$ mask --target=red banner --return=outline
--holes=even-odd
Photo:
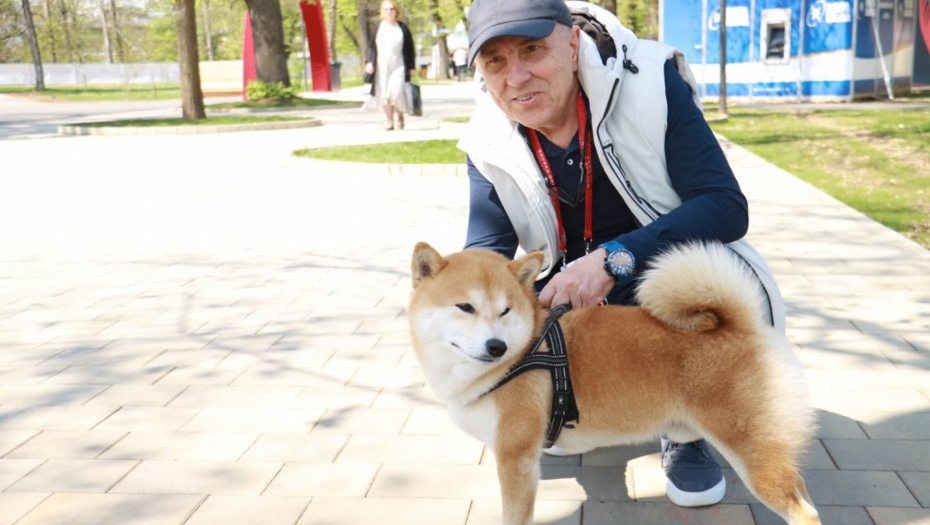
[[[919,16],[921,32],[929,54],[930,52],[930,0],[920,0],[919,8],[920,14]]]
[[[247,100],[247,94],[246,90],[248,83],[257,79],[257,75],[252,31],[249,11],[247,9],[244,24],[243,62],[243,100]]]
[[[313,91],[331,91],[331,78],[329,52],[326,37],[325,24],[321,2],[317,0],[311,0],[313,3],[302,0],[300,4],[306,30],[310,56]]]

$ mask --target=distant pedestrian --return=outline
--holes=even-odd
[[[458,47],[453,53],[453,63],[455,68],[455,72],[460,82],[461,81],[465,81],[467,73],[467,64],[468,52],[466,48]]]
[[[405,83],[410,81],[415,69],[415,58],[413,40],[409,28],[398,20],[402,14],[393,0],[385,0],[381,6],[381,20],[374,30],[375,37],[368,48],[368,59],[365,71],[373,77],[371,97],[365,107],[383,107],[388,120],[387,130],[394,130],[394,120],[393,113],[397,112],[397,124],[400,129],[404,129],[404,111],[408,108],[405,92]]]

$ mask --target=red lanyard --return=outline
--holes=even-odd
[[[584,237],[586,254],[589,253],[591,243],[593,238],[592,229],[592,210],[593,166],[591,141],[588,136],[587,123],[587,112],[583,96],[579,89],[577,100],[579,149],[583,152],[584,158],[582,169],[582,175],[584,179],[586,196],[585,201],[585,228]],[[565,231],[562,222],[558,191],[552,170],[535,130],[528,128],[528,134],[538,163],[546,178],[558,223],[560,251],[563,261],[563,265],[567,263],[567,243]]]

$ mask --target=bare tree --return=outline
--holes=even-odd
[[[194,0],[176,0],[178,47],[183,120],[200,120],[206,118],[204,107],[199,71],[199,63],[198,46],[196,30],[196,13]]]
[[[114,0],[110,0],[111,15],[111,19],[116,42],[117,61],[121,63],[125,62],[123,46],[116,5]]]
[[[360,62],[362,69],[369,58],[367,55],[369,48],[370,37],[369,14],[367,0],[357,0],[358,35],[358,43],[360,54],[363,58]]]
[[[68,63],[74,63],[74,56],[68,20],[68,9],[65,0],[59,0],[59,8],[61,16],[62,29],[65,41],[66,54]]]
[[[329,49],[331,62],[337,62],[336,44],[337,24],[337,0],[330,0],[329,35]]]
[[[43,5],[46,26],[48,30],[50,54],[52,62],[54,63],[58,62],[56,52],[56,43],[50,7],[50,0],[44,0]]]
[[[721,0],[720,11],[720,59],[719,110],[722,116],[726,116],[727,112],[726,73],[727,60],[726,47],[726,0]]]
[[[204,30],[207,54],[208,61],[215,61],[210,20],[209,0],[202,0],[201,4],[203,9]]]
[[[252,27],[257,79],[266,83],[281,83],[286,86],[291,86],[287,67],[281,11],[279,0],[246,0],[249,10]]]
[[[439,13],[439,0],[431,0],[431,20],[433,23],[436,40],[438,45],[439,61],[436,72],[438,79],[449,79],[449,54],[445,35],[439,31],[443,28],[443,23]]]
[[[36,90],[41,91],[45,90],[44,75],[44,71],[33,17],[30,5],[28,0],[22,0],[23,12],[27,28],[26,32],[30,45],[35,70],[36,80]]]
[[[113,56],[108,24],[106,9],[103,0],[100,0],[98,4],[101,16],[101,21],[105,48],[107,60],[107,64],[113,64]]]

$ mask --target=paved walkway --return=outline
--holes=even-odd
[[[490,525],[498,522],[497,484],[492,460],[481,444],[455,430],[427,388],[410,350],[404,310],[409,291],[409,256],[415,241],[426,240],[445,252],[460,248],[466,221],[467,179],[338,175],[314,172],[288,153],[297,147],[443,137],[442,131],[385,132],[376,116],[330,110],[327,126],[306,130],[197,136],[69,137],[0,142],[0,422],[0,525],[210,525]],[[927,525],[930,516],[930,253],[737,147],[725,146],[752,205],[751,239],[773,265],[789,305],[789,334],[809,372],[822,421],[806,478],[826,525]],[[730,469],[726,502],[707,509],[679,509],[666,501],[656,445],[599,450],[582,456],[545,460],[536,523],[567,525],[770,525],[780,521],[756,503]],[[428,95],[431,103],[464,104],[456,87]]]

